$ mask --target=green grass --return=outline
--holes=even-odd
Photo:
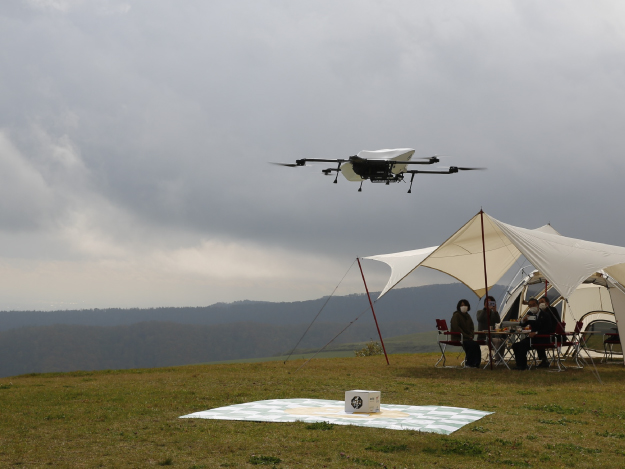
[[[281,468],[435,467],[458,468],[539,467],[612,468],[625,466],[625,401],[622,396],[625,373],[623,366],[607,365],[598,367],[604,384],[600,385],[588,369],[554,373],[543,370],[533,371],[434,369],[437,354],[391,355],[391,366],[386,365],[383,356],[313,360],[299,371],[295,371],[304,361],[200,365],[171,368],[31,375],[0,379],[0,467],[147,467],[202,468],[267,466]],[[382,403],[459,406],[496,412],[448,436],[426,433],[347,426],[309,428],[307,423],[265,423],[188,419],[177,419],[182,415],[221,406],[271,398],[313,398],[342,400],[344,391],[357,388],[382,390]]]
[[[355,357],[354,352],[363,348],[368,341],[360,342],[340,344],[331,344],[322,351],[317,353],[319,349],[298,349],[289,359],[288,354],[269,357],[255,358],[250,358],[212,362],[205,363],[208,364],[251,363],[274,361],[285,361],[288,357],[289,361],[302,360],[306,360],[312,358],[340,358]],[[408,334],[384,339],[384,343],[388,354],[407,353],[426,353],[438,350],[438,343],[437,345],[438,334],[435,330],[429,332]],[[449,347],[450,357],[458,353],[462,349],[455,347]],[[377,341],[378,337],[371,340]]]

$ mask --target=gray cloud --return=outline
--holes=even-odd
[[[80,263],[137,256],[132,269],[146,269],[158,251],[172,260],[181,249],[196,249],[210,262],[206,248],[224,242],[286,256],[321,256],[329,270],[316,266],[319,285],[330,283],[355,256],[437,245],[481,208],[508,223],[534,228],[549,221],[565,234],[619,245],[624,221],[611,201],[619,200],[625,141],[619,126],[624,119],[623,8],[614,3],[554,2],[464,2],[452,7],[439,2],[319,2],[300,4],[284,1],[216,2],[99,1],[35,0],[0,7],[0,40],[6,45],[0,55],[0,126],[3,137],[0,154],[3,177],[0,225],[6,252],[28,252],[26,241],[10,233],[27,232],[28,243],[49,246],[46,257]],[[489,172],[418,178],[410,196],[406,186],[364,185],[362,193],[344,179],[335,185],[316,168],[291,170],[267,165],[268,161],[291,161],[299,157],[346,157],[361,149],[416,147],[418,156],[452,154],[446,164],[489,166]],[[264,291],[261,280],[254,288],[222,296],[217,288],[206,301],[252,297]],[[266,298],[281,299],[280,286],[272,285]]]

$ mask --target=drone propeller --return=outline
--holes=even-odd
[[[467,171],[472,170],[485,170],[488,168],[482,167],[457,167],[451,166],[453,167],[437,167],[436,169],[444,170],[448,170],[452,168],[456,169],[457,170]]]
[[[293,163],[284,163],[270,162],[270,164],[281,166],[290,167],[294,167],[301,166]]]
[[[298,163],[284,163],[270,162],[270,164],[287,167],[298,167],[311,168],[313,165],[306,162]]]

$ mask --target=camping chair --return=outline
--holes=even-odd
[[[563,338],[566,334],[565,329],[565,323],[558,322],[556,325],[556,330],[554,334],[543,334],[537,335],[532,338],[530,336],[530,349],[532,352],[532,359],[533,363],[528,367],[537,366],[537,350],[552,351],[552,358],[547,357],[550,366],[555,362],[558,367],[558,371],[564,371],[565,369],[562,363],[560,351]],[[541,342],[537,343],[533,341],[538,338],[543,338],[541,339],[549,338],[549,342]]]
[[[462,334],[459,332],[450,332],[445,319],[437,319],[436,321],[438,333],[438,344],[442,354],[438,361],[436,362],[435,367],[454,368],[459,368],[456,366],[446,366],[446,360],[445,351],[447,346],[455,346],[462,347]],[[462,368],[466,365],[464,359],[459,367]],[[442,360],[442,365],[438,365]],[[447,340],[440,340],[445,339]]]
[[[564,361],[569,352],[575,361],[575,365],[570,367],[579,369],[583,368],[583,364],[579,361],[581,357],[582,361],[581,352],[584,340],[581,332],[583,325],[583,321],[581,320],[576,322],[575,328],[573,332],[563,334],[561,346],[563,347],[567,347],[566,352],[562,354],[562,360]]]
[[[604,338],[603,342],[604,346],[604,357],[601,361],[602,363],[606,362],[613,360],[613,353],[614,353],[613,349],[614,345],[620,345],[621,343],[619,333],[604,333],[603,338]]]

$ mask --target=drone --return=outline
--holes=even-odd
[[[356,155],[341,159],[330,159],[308,158],[299,159],[294,163],[272,163],[288,167],[297,167],[308,166],[307,163],[335,163],[337,166],[321,170],[323,174],[328,175],[336,174],[333,182],[337,184],[339,171],[348,181],[361,182],[358,192],[362,192],[362,184],[365,180],[369,180],[373,183],[382,183],[388,184],[404,181],[405,175],[410,174],[410,186],[408,192],[410,194],[415,174],[453,174],[461,171],[482,170],[487,168],[463,167],[453,166],[436,170],[425,170],[407,169],[413,165],[431,165],[440,162],[439,156],[434,156],[422,158],[417,158],[417,161],[410,161],[416,150],[408,148],[386,149],[372,151],[361,151]]]

